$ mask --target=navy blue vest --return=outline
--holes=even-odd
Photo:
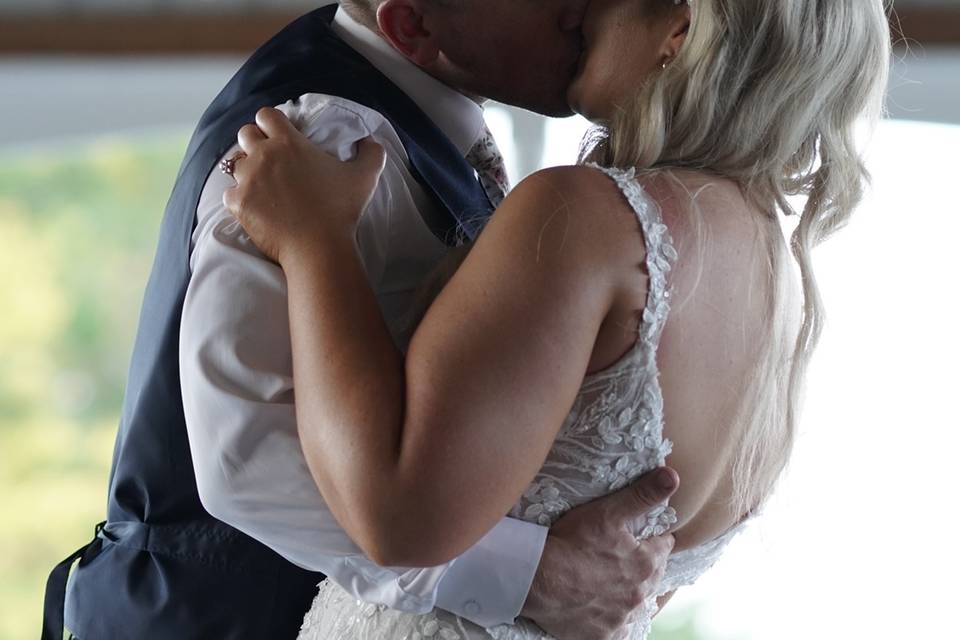
[[[69,565],[80,559],[71,583],[69,628],[82,640],[111,640],[115,638],[197,640],[294,638],[322,575],[302,570],[239,531],[211,517],[200,505],[183,416],[178,365],[179,320],[190,274],[189,252],[197,205],[207,177],[234,142],[241,126],[252,121],[257,110],[311,93],[337,95],[365,105],[383,114],[395,128],[408,154],[412,172],[438,206],[422,215],[432,231],[451,245],[463,237],[473,238],[490,214],[490,205],[473,171],[453,145],[401,90],[334,35],[330,27],[336,6],[319,9],[295,21],[255,53],[226,86],[204,114],[190,142],[161,226],[159,245],[142,308],[110,478],[107,521],[97,527],[95,540],[59,565],[48,580],[43,637],[60,640],[63,623],[63,597]]]

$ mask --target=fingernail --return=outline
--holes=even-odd
[[[675,472],[667,468],[661,468],[658,472],[656,480],[659,487],[664,490],[671,490],[677,487],[677,478]]]

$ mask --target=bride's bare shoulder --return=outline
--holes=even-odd
[[[633,263],[644,248],[637,231],[636,217],[616,182],[597,169],[585,166],[563,166],[541,170],[528,176],[513,189],[494,217],[494,221],[513,218],[517,224],[531,223],[562,230],[557,239],[567,252],[577,247],[594,261],[599,260],[609,267],[617,268],[620,256],[629,257]]]
[[[633,255],[637,250],[635,233],[637,226],[634,212],[617,183],[598,169],[589,166],[577,165],[543,169],[528,176],[511,192],[505,204],[509,204],[511,199],[527,212],[537,212],[555,219],[560,212],[571,229],[577,229],[584,234],[579,238],[586,243],[596,241],[605,245],[608,253],[615,249],[616,238],[626,238],[625,247]]]
[[[560,202],[577,205],[570,210],[590,215],[599,209],[607,209],[612,206],[616,209],[629,209],[616,183],[602,172],[593,167],[577,165],[554,167],[540,170],[526,177],[511,193],[511,197],[518,196],[530,197],[548,202]]]

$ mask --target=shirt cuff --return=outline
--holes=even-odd
[[[438,588],[436,606],[484,627],[513,623],[522,610],[541,559],[548,531],[546,527],[511,518],[505,518],[475,545],[457,559],[444,576]]]

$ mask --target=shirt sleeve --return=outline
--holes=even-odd
[[[516,519],[505,518],[476,544],[457,559],[440,581],[436,602],[436,606],[456,614],[484,627],[513,622],[519,616],[528,594],[542,555],[548,528]]]
[[[546,528],[506,518],[462,557],[442,566],[427,568],[380,567],[368,559],[337,523],[314,482],[300,446],[295,417],[286,284],[280,267],[264,258],[222,204],[222,192],[234,183],[216,170],[210,176],[201,198],[191,260],[192,273],[183,308],[180,341],[181,384],[187,428],[199,494],[204,507],[214,516],[267,545],[298,566],[323,573],[359,599],[410,612],[424,613],[438,606],[483,625],[513,621],[524,603],[541,555]],[[319,146],[343,159],[351,158],[356,141],[371,135],[388,150],[388,167],[368,209],[390,207],[391,185],[402,179],[405,158],[398,142],[384,130],[385,120],[359,106],[328,99],[305,103],[301,100],[281,107]],[[358,240],[368,276],[375,282],[386,261],[382,240],[361,222]]]

